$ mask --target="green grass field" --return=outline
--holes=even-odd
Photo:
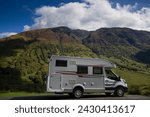
[[[150,95],[150,74],[143,73],[139,72],[131,71],[133,70],[128,70],[124,69],[124,70],[117,69],[114,70],[119,76],[120,74],[121,78],[125,79],[127,83],[129,88],[129,92],[127,93],[131,94],[135,94],[146,95]]]
[[[42,96],[47,95],[51,95],[53,94],[47,93],[41,93],[31,92],[33,93],[27,92],[0,92],[0,98],[3,97],[10,97],[23,96]]]

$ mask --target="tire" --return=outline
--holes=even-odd
[[[122,87],[118,87],[115,91],[115,96],[122,97],[124,96],[124,88]]]
[[[73,91],[73,97],[76,98],[81,98],[83,95],[83,89],[81,88],[75,88]]]

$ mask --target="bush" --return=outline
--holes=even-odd
[[[129,88],[129,92],[127,93],[131,94],[144,95],[150,95],[150,86],[148,85],[131,85]]]
[[[137,85],[133,85],[129,86],[129,92],[127,93],[132,94],[140,94],[139,86]]]
[[[150,86],[143,86],[139,88],[141,96],[142,95],[150,95]]]

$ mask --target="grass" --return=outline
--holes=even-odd
[[[150,85],[150,74],[146,74],[138,72],[128,70],[124,69],[125,70],[115,69],[115,72],[121,76],[127,81],[129,85]]]
[[[140,73],[142,72],[137,72],[130,70],[125,70],[127,69],[120,70],[118,67],[117,69],[113,70],[124,79],[125,79],[128,85],[129,91],[128,93],[131,94],[135,94],[146,95],[150,95],[150,74]]]
[[[31,92],[33,93],[27,92],[0,92],[0,97],[10,97],[23,96],[39,96],[50,95],[50,93],[41,93]]]

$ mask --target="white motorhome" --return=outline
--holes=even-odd
[[[63,93],[67,93],[71,96],[73,96],[76,98],[80,98],[83,94],[84,93],[104,93],[108,95],[115,94],[113,95],[120,96],[124,96],[124,94],[128,89],[126,81],[122,79],[114,73],[111,69],[116,67],[116,65],[108,61],[102,59],[96,58],[86,58],[74,57],[60,56],[52,55],[50,59],[49,66],[49,71],[47,79],[47,92]]]

